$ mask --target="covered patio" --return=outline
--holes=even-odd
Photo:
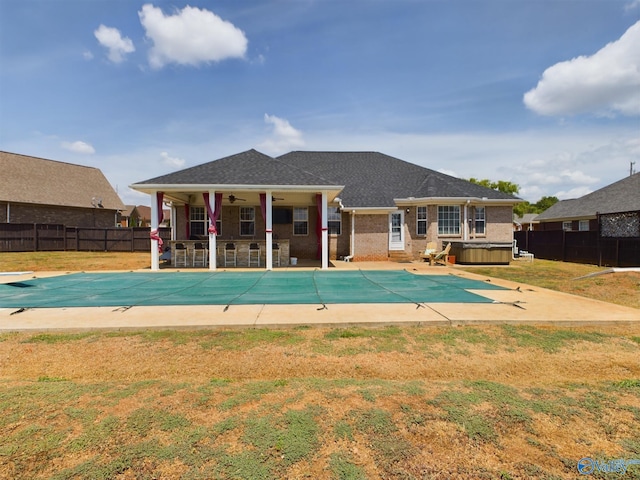
[[[303,171],[292,171],[290,167],[272,158],[254,150],[135,184],[131,188],[151,195],[151,269],[155,271],[160,269],[160,255],[169,247],[171,251],[171,265],[177,267],[208,267],[211,271],[221,267],[252,267],[270,270],[278,266],[290,266],[293,259],[318,259],[323,270],[329,268],[329,215],[340,211],[340,200],[338,196],[345,186],[332,184],[324,179]],[[172,235],[169,245],[164,245],[158,234],[158,228],[163,219],[163,205],[170,206]]]

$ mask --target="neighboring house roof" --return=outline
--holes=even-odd
[[[640,172],[618,181],[577,199],[564,200],[555,204],[535,218],[539,221],[554,221],[584,218],[595,218],[597,213],[601,214],[640,211]]]
[[[347,208],[382,208],[395,207],[397,200],[410,200],[432,198],[479,198],[517,203],[516,197],[453,177],[377,152],[323,152],[297,151],[273,158],[252,149],[242,153],[137,183],[132,187],[144,190],[152,186],[179,185],[236,186],[259,185],[278,186],[328,186],[339,187],[342,204]]]
[[[136,206],[134,205],[125,205],[125,209],[121,212],[121,216],[124,217],[130,217],[133,213],[135,209],[136,211]]]
[[[533,213],[528,213],[521,216],[523,217],[518,216],[514,216],[514,222],[520,224],[525,224],[538,223],[538,222],[537,218],[539,214]]]
[[[73,207],[95,208],[101,200],[102,208],[114,210],[124,210],[125,206],[113,188],[99,169],[95,168],[0,151],[0,201]]]

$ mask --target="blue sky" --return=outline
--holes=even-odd
[[[521,197],[534,202],[544,195],[575,198],[625,177],[640,154],[640,0],[196,0],[185,2],[115,0],[0,0],[0,150],[99,167],[127,204],[149,204],[149,198],[127,188],[135,182],[253,148],[274,156],[293,150],[374,150],[463,178],[475,177],[517,182]]]

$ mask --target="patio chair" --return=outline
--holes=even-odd
[[[447,261],[447,257],[450,251],[451,247],[451,243],[448,243],[444,250],[438,253],[431,254],[430,264],[433,265],[441,264],[446,266]]]
[[[192,265],[195,267],[196,266],[206,267],[207,265],[208,255],[207,248],[204,243],[196,242],[194,246],[192,261]]]
[[[230,242],[225,245],[224,260],[225,266],[225,268],[229,262],[230,264],[229,256],[230,254],[233,264],[233,266],[237,266],[237,253],[236,246],[235,244]]]
[[[174,267],[187,267],[187,249],[184,243],[176,243],[174,248],[175,250],[175,260]]]
[[[273,243],[272,248],[272,252],[275,253],[277,252],[277,255],[275,255],[272,258],[272,263],[275,263],[275,257],[277,256],[277,266],[281,266],[280,248],[278,243]]]
[[[435,242],[428,242],[424,253],[420,255],[421,259],[426,261],[431,259],[431,255],[437,252],[437,243]]]
[[[260,247],[258,243],[252,243],[249,245],[249,249],[248,266],[251,267],[252,265],[252,261],[255,256],[256,266],[260,267],[260,257],[261,253],[260,251]]]

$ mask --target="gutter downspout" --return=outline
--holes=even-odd
[[[351,224],[350,247],[350,254],[346,257],[344,259],[345,262],[350,262],[353,258],[355,254],[355,210],[351,210]]]

